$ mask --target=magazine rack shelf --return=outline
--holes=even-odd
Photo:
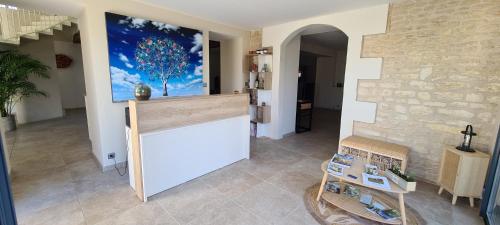
[[[338,194],[330,192],[326,192],[322,194],[322,198],[328,202],[342,209],[358,216],[382,223],[387,224],[402,224],[401,219],[396,219],[387,221],[377,215],[372,213],[367,210],[365,205],[361,204],[358,199],[349,197],[343,194]],[[373,199],[380,202],[383,202],[382,199],[377,197],[375,193],[370,194],[374,195]]]
[[[391,188],[389,190],[366,185],[363,182],[362,175],[366,162],[362,160],[356,159],[350,168],[345,168],[342,175],[329,174],[327,169],[330,159],[322,163],[321,168],[324,173],[317,198],[318,202],[322,198],[326,201],[346,211],[368,219],[384,223],[393,224],[401,224],[406,225],[406,217],[403,194],[407,193],[409,192],[401,188],[396,184],[392,182],[389,182]],[[386,220],[366,210],[364,205],[361,204],[357,198],[350,198],[342,194],[336,194],[327,192],[323,193],[324,188],[329,176],[331,176],[337,179],[342,183],[350,183],[363,188],[364,189],[370,189],[397,194],[398,196],[401,219],[395,220]],[[357,177],[356,179],[350,177],[347,175],[353,175]],[[388,205],[386,202],[380,201],[385,204]]]

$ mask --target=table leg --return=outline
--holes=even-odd
[[[438,195],[442,195],[441,194],[444,188],[442,187],[440,187],[438,193]]]
[[[319,191],[317,197],[317,201],[319,201],[323,192],[324,186],[327,181],[328,177],[328,173],[326,172],[325,171],[321,182],[321,183]]]
[[[458,195],[457,197],[457,195],[453,195],[452,200],[452,205],[455,205],[457,200]]]
[[[399,193],[398,197],[399,199],[400,208],[400,212],[401,216],[402,224],[405,225],[407,224],[406,219],[405,207],[404,202],[403,193]]]
[[[470,206],[473,208],[474,206],[474,198],[473,197],[469,197]]]

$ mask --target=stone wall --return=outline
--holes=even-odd
[[[418,177],[433,182],[437,181],[443,145],[458,145],[462,139],[460,132],[468,124],[472,124],[478,136],[473,139],[473,147],[482,151],[489,151],[493,148],[492,141],[494,134],[492,127],[498,119],[497,109],[500,104],[500,0],[420,0],[395,3],[390,8],[387,33],[378,35],[365,36],[362,57],[383,57],[383,68],[381,80],[361,80],[358,85],[358,100],[378,103],[376,120],[374,124],[357,122],[353,125],[355,134],[406,145],[411,148],[409,171]]]
[[[250,50],[254,50],[263,47],[262,44],[262,31],[260,30],[255,30],[250,32],[250,42],[249,46]],[[266,47],[268,46],[263,46]]]

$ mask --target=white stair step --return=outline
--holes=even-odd
[[[70,18],[67,16],[59,16],[55,15],[57,16],[40,16],[40,21],[45,21],[56,20],[60,21],[64,20],[68,20]]]
[[[5,39],[1,39],[0,37],[0,43],[3,43],[16,45],[20,45],[20,38]]]
[[[35,40],[39,40],[39,34],[37,33],[31,33],[27,34],[22,34],[22,35],[21,37]]]
[[[21,26],[21,32],[24,33],[30,33],[36,31],[38,28],[38,26]]]
[[[66,20],[61,23],[66,26],[71,26],[72,25],[71,21],[67,20]]]
[[[52,27],[52,28],[56,30],[61,30],[59,31],[63,30],[63,28],[61,24],[59,24]]]
[[[21,26],[21,32],[19,32],[23,34],[28,33],[32,33],[37,31],[44,34],[49,35],[53,35],[53,30],[50,28],[42,30],[39,30],[43,27],[37,26]]]
[[[47,21],[32,21],[31,24],[33,26],[51,26],[53,25],[62,23],[64,21],[49,21],[51,22]]]
[[[53,35],[54,33],[53,34],[53,29],[49,29],[51,28],[39,31],[39,33],[47,35]]]

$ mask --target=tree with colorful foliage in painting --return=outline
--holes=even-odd
[[[163,88],[163,96],[168,96],[167,84],[169,79],[173,77],[179,77],[183,75],[188,67],[189,57],[183,46],[168,38],[162,39],[155,37],[150,37],[144,38],[138,43],[135,52],[135,59],[138,65],[136,69],[147,72],[151,80],[161,80]]]

